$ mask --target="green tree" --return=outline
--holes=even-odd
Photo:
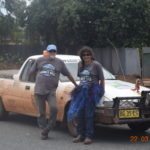
[[[0,17],[0,35],[1,41],[8,41],[8,39],[12,41],[14,38],[15,36],[15,42],[17,38],[16,33],[21,32],[23,32],[23,29],[19,27],[23,27],[25,26],[26,10],[26,4],[25,0],[1,0],[0,3],[3,8],[5,8],[6,12],[6,14],[1,14]],[[18,38],[20,38],[20,35],[18,34],[19,35]]]
[[[12,15],[12,17],[14,17],[16,22],[21,26],[24,26],[24,21],[26,17],[26,6],[27,8],[26,3],[26,1],[24,0],[5,0],[5,7],[7,11],[7,13]]]
[[[110,46],[110,41],[118,47],[128,46],[133,47],[140,47],[144,45],[147,46],[149,45],[150,35],[149,36],[150,28],[150,0],[87,0],[34,0],[29,7],[27,13],[27,27],[29,35],[37,39],[37,41],[40,39],[47,43],[50,42],[56,43],[62,47],[73,47],[87,44],[93,47],[103,47]]]
[[[0,39],[1,43],[3,43],[7,41],[8,39],[9,41],[11,37],[13,33],[12,33],[14,26],[14,21],[10,15],[5,15],[7,16],[0,16]]]

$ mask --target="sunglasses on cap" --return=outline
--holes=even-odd
[[[56,50],[51,50],[48,52],[52,53],[56,53]]]

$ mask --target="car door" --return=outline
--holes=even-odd
[[[14,78],[14,80],[7,81],[5,86],[4,89],[4,94],[3,98],[5,102],[5,106],[8,111],[10,111],[15,112],[32,116],[36,116],[37,112],[36,105],[33,92],[34,93],[35,78],[33,75],[31,80],[31,78],[29,78],[29,73],[30,69],[34,62],[34,61],[35,60],[31,59],[29,60],[28,60],[23,69],[20,75],[20,77],[16,78]]]
[[[20,87],[22,88],[21,92],[22,94],[22,98],[21,98],[23,102],[23,105],[24,113],[28,115],[35,116],[37,115],[37,111],[36,102],[34,96],[34,92],[35,80],[35,76],[37,75],[33,74],[32,76],[29,76],[29,73],[31,68],[34,63],[35,60],[31,59],[29,59],[24,68],[20,77]]]

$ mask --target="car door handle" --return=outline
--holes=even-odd
[[[30,86],[25,86],[26,91],[27,90],[30,90]]]

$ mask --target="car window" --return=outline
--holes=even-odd
[[[116,79],[115,76],[103,67],[103,71],[105,80],[112,80]]]
[[[29,73],[31,68],[35,61],[36,60],[31,59],[29,60],[28,61],[24,67],[24,68],[20,77],[21,82],[22,81],[31,82],[35,82],[35,75],[33,75],[29,77]]]
[[[65,62],[66,66],[70,72],[72,76],[73,76],[76,81],[79,81],[79,77],[77,75],[78,63],[76,62],[72,62],[74,63],[66,63]],[[64,81],[69,81],[68,77],[64,76],[61,74],[60,75],[60,81],[66,82]]]
[[[79,81],[79,77],[77,76],[78,64],[79,63],[75,62],[73,63],[65,63],[70,72],[76,81]],[[115,78],[115,76],[103,67],[102,69],[103,69],[104,76],[105,80],[114,80]],[[61,73],[60,77],[60,81],[67,82],[65,81],[69,81],[69,80],[65,75],[64,77]]]
[[[31,82],[35,82],[35,78],[36,74],[32,75],[29,79],[29,72],[32,65],[34,64],[35,60],[31,59],[26,63],[26,64],[22,72],[20,79],[22,81]],[[77,75],[78,66],[78,62],[65,62],[66,65],[68,69],[76,81],[79,81],[79,77]],[[101,68],[103,69],[104,77],[107,80],[114,80],[115,78],[115,76],[107,70],[105,68]],[[60,76],[60,81],[65,82],[69,81],[68,77],[64,76],[61,73]]]

